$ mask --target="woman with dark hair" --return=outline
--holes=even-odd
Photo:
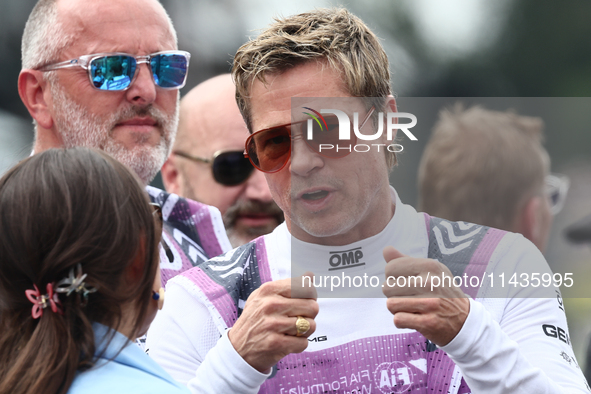
[[[136,176],[120,163],[101,152],[82,148],[49,150],[24,160],[0,178],[0,393],[20,394],[31,393],[188,393],[131,341],[144,334],[155,315],[163,294],[160,285],[158,245],[161,231],[161,224]]]

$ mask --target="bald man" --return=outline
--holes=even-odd
[[[22,67],[18,80],[19,95],[34,121],[36,134],[32,149],[35,154],[54,148],[88,147],[102,150],[133,170],[144,184],[148,185],[161,168],[172,148],[178,124],[179,90],[185,85],[190,57],[188,52],[178,50],[176,32],[165,10],[157,0],[39,0],[29,16],[22,38]],[[213,207],[191,201],[149,186],[146,190],[152,202],[164,207],[161,257],[162,284],[172,277],[228,250],[231,246],[223,232],[219,212]]]
[[[221,211],[228,236],[233,247],[237,247],[271,231],[283,221],[283,213],[274,202],[263,174],[254,170],[249,161],[243,155],[245,141],[249,134],[235,101],[235,87],[228,73],[210,79],[193,88],[181,101],[178,134],[171,154],[163,166],[161,171],[164,184],[167,191],[216,207]]]

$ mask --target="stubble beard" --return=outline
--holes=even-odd
[[[175,113],[171,115],[167,115],[152,106],[144,107],[131,106],[103,116],[93,114],[69,97],[63,88],[57,83],[51,83],[50,87],[54,103],[56,127],[61,137],[65,148],[80,147],[96,148],[104,151],[135,172],[144,184],[148,185],[156,175],[170,153],[177,129],[179,107],[177,102]],[[131,150],[111,137],[112,131],[116,124],[136,116],[146,116],[147,114],[156,120],[160,126],[161,134],[158,144],[154,146],[147,144],[148,136],[140,134],[132,135],[135,144]]]

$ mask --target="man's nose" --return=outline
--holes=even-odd
[[[136,105],[145,106],[151,104],[155,101],[157,94],[155,82],[148,64],[140,63],[137,67],[136,73],[138,74],[130,87],[126,92],[126,97],[128,101]]]
[[[302,135],[293,137],[292,142],[292,147],[290,169],[291,173],[302,176],[306,176],[316,169],[324,167],[324,159],[317,153],[312,150],[305,142]]]

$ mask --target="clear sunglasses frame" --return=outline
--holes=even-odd
[[[104,91],[109,91],[96,87],[92,77],[90,64],[95,60],[103,57],[112,56],[127,56],[136,59],[136,69],[132,79],[127,87],[123,89],[111,90],[110,91],[124,91],[129,89],[137,78],[138,74],[139,65],[143,63],[147,64],[149,68],[153,79],[154,79],[153,71],[150,64],[151,59],[159,55],[168,54],[175,54],[185,57],[187,64],[187,71],[185,74],[183,82],[179,86],[171,87],[162,87],[155,83],[160,89],[170,90],[179,89],[185,86],[187,78],[190,58],[190,53],[185,51],[175,50],[171,50],[167,51],[162,51],[143,56],[135,56],[131,54],[120,52],[113,52],[99,53],[80,56],[80,57],[56,63],[52,63],[38,68],[38,70],[43,72],[75,67],[80,67],[87,71],[90,83],[94,89]]]
[[[545,181],[545,193],[548,199],[551,214],[555,215],[561,211],[564,205],[570,185],[570,179],[565,175],[553,173],[546,176]]]

